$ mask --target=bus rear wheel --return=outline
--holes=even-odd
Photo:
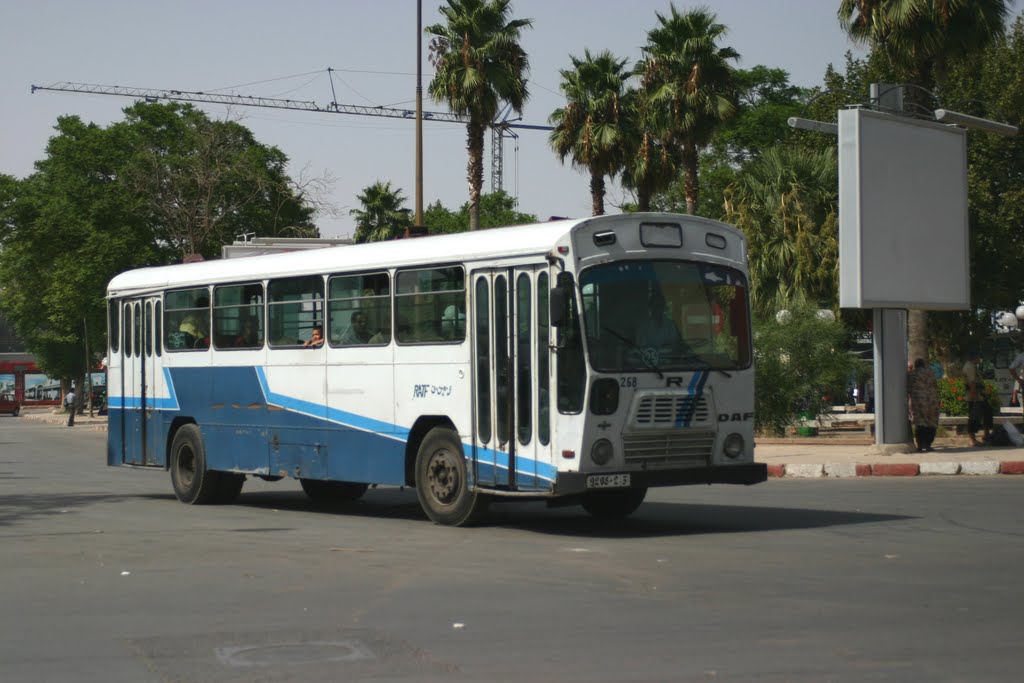
[[[599,519],[622,519],[635,512],[643,502],[647,493],[647,487],[606,491],[591,491],[584,496],[582,503],[583,508],[592,516]]]
[[[176,497],[182,502],[188,504],[210,504],[217,501],[220,481],[219,473],[207,469],[205,448],[200,430],[196,424],[186,424],[181,427],[176,434],[172,443],[169,467],[171,472],[172,484]]]
[[[368,489],[368,484],[340,481],[330,481],[311,479],[299,479],[303,490],[309,498],[315,502],[324,503],[330,503],[344,501],[353,501],[362,497]]]
[[[472,490],[467,474],[466,461],[461,442],[456,432],[449,428],[437,427],[429,432],[421,444],[417,454],[415,469],[415,485],[421,506],[431,520],[439,525],[464,526],[478,522],[486,512],[490,500],[488,496]]]

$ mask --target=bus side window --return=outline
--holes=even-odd
[[[270,282],[268,290],[268,322],[270,347],[300,347],[311,337],[313,329],[317,327],[323,328],[324,316],[324,278],[319,275],[277,279]]]
[[[395,297],[396,321],[396,339],[401,343],[424,343],[465,341],[465,329],[466,292],[464,270],[460,267],[445,267],[441,268],[400,271],[396,276]]]

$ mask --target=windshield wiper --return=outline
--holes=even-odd
[[[641,361],[648,369],[654,371],[660,380],[664,378],[664,374],[658,366],[648,359],[642,348],[633,341],[610,327],[602,326],[602,329],[606,331],[622,341],[633,350],[637,351]]]

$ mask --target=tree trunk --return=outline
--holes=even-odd
[[[591,171],[590,188],[592,196],[592,215],[597,216],[604,215],[605,182],[602,173]]]
[[[84,397],[87,402],[90,417],[93,417],[92,393],[92,385],[89,337],[87,318],[83,317],[84,342],[85,358],[85,370],[87,381],[87,387],[83,386],[89,393]]]
[[[467,125],[467,148],[468,154],[467,177],[469,189],[469,227],[471,231],[480,229],[480,200],[483,181],[483,166],[484,126],[472,120]]]
[[[699,185],[698,180],[698,154],[696,146],[688,142],[683,144],[682,157],[685,177],[684,180],[684,186],[686,199],[687,213],[691,215],[695,214],[698,202]]]
[[[650,207],[650,202],[651,192],[649,186],[645,183],[640,183],[637,189],[637,210],[641,212],[649,211]]]
[[[912,363],[919,358],[923,359],[927,361],[929,357],[928,352],[928,346],[927,311],[923,310],[909,310],[907,320],[908,357],[908,361]]]

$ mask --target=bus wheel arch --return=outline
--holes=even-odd
[[[185,425],[191,424],[195,426],[196,422],[192,417],[177,416],[173,420],[167,432],[167,437],[165,447],[165,470],[169,470],[171,465],[171,454],[174,441],[179,430]]]

